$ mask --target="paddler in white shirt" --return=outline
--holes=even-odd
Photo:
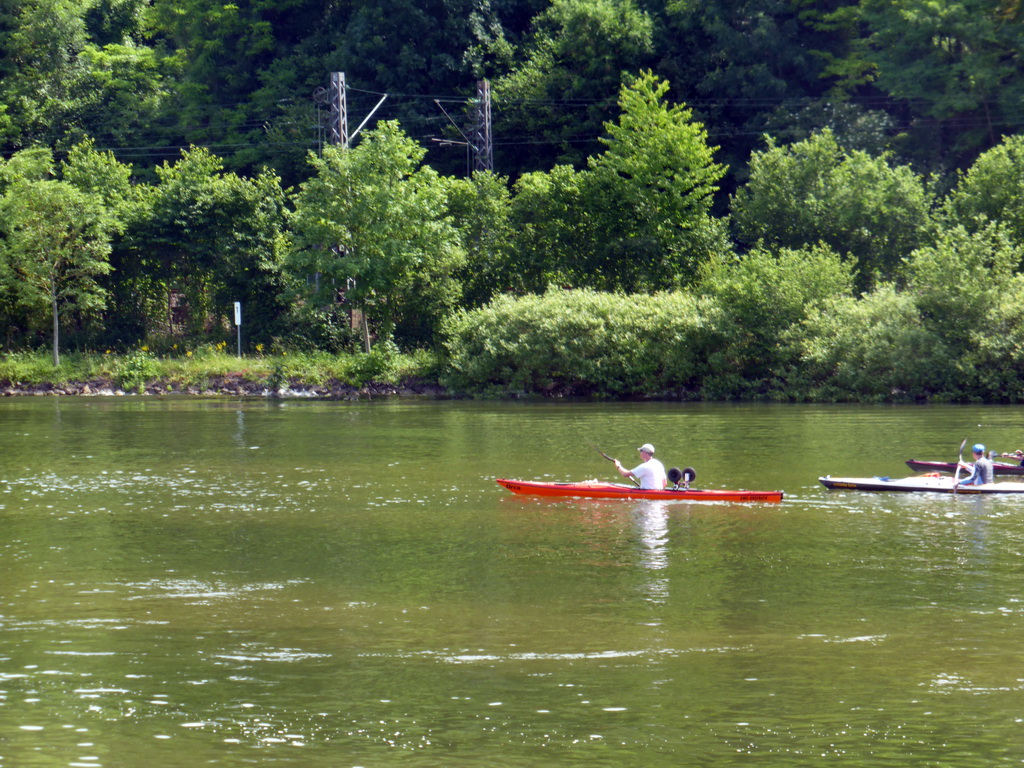
[[[643,463],[631,470],[626,470],[618,459],[614,460],[615,467],[624,478],[634,477],[640,484],[640,488],[649,490],[654,489],[663,490],[667,485],[668,481],[666,471],[663,465],[659,460],[654,458],[655,449],[652,444],[646,443],[638,449]]]

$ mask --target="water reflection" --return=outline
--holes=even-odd
[[[236,413],[236,428],[234,434],[234,442],[240,447],[246,447],[245,430],[245,414],[243,410],[239,409]]]
[[[669,564],[669,537],[668,533],[669,505],[662,502],[643,502],[634,516],[639,528],[641,546],[639,560],[641,567],[655,572],[667,569]],[[646,580],[646,592],[648,599],[655,603],[662,604],[667,603],[669,596],[669,578],[667,574],[651,573]]]

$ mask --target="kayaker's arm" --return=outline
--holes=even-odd
[[[968,477],[955,477],[954,487],[958,487],[962,485],[970,485],[975,482],[977,470],[974,464],[969,463],[962,461],[958,461],[958,472],[961,468],[971,473]]]
[[[614,464],[619,473],[625,478],[629,479],[630,478],[636,479],[636,478],[632,471],[624,468],[621,463],[618,459],[614,459]]]

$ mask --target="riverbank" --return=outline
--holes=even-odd
[[[124,355],[109,353],[77,353],[62,356],[61,364],[56,368],[44,353],[17,352],[0,356],[0,396],[160,396],[175,395],[259,397],[301,397],[341,399],[381,396],[448,397],[448,391],[439,383],[435,358],[430,353],[329,355],[324,353],[271,355],[238,358],[214,347],[183,355],[157,356],[144,349]]]
[[[298,398],[314,398],[356,400],[364,397],[403,396],[445,398],[449,396],[447,390],[439,384],[417,379],[409,379],[396,383],[370,382],[357,386],[333,380],[320,384],[309,384],[297,379],[283,382],[274,387],[266,380],[253,380],[240,375],[214,376],[202,384],[185,384],[169,381],[153,381],[140,389],[126,390],[113,380],[100,378],[77,382],[16,383],[0,381],[0,397],[27,396],[81,396],[104,397],[133,396],[166,396],[175,395]]]

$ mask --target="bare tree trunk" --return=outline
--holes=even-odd
[[[60,363],[59,348],[59,316],[57,300],[55,296],[51,296],[53,317],[53,358],[54,368],[58,367]]]

